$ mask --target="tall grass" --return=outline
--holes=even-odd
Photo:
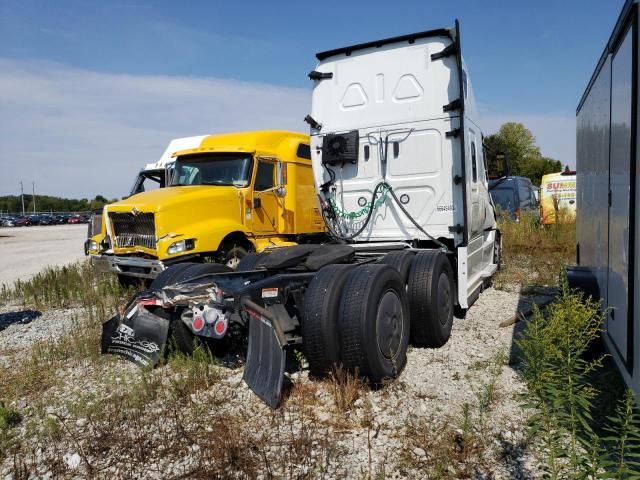
[[[504,215],[499,218],[498,227],[502,233],[503,245],[503,257],[502,268],[494,278],[494,284],[499,287],[510,285],[556,285],[558,281],[558,266],[575,261],[575,251],[576,245],[575,224],[565,224],[541,225],[537,213],[522,213],[519,223]]]
[[[66,266],[58,267],[49,267],[27,280],[17,280],[11,285],[3,284],[0,290],[0,303],[16,302],[34,307],[38,309],[80,307],[92,308],[102,303],[107,299],[119,298],[127,293],[119,285],[116,275],[98,273],[88,262],[77,262]]]

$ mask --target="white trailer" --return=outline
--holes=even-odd
[[[640,285],[637,259],[638,243],[637,226],[640,209],[636,209],[638,182],[637,172],[638,154],[637,122],[638,108],[638,0],[629,0],[625,4],[609,40],[577,108],[577,266],[567,270],[570,285],[581,288],[596,298],[600,298],[607,313],[604,328],[604,341],[627,383],[636,393],[640,393],[640,328],[637,303]]]
[[[454,28],[434,30],[357,45],[318,54],[319,63],[309,76],[314,82],[312,113],[305,119],[311,126],[312,166],[323,215],[334,242],[278,248],[243,258],[235,272],[225,272],[226,266],[214,264],[181,264],[166,269],[154,280],[150,290],[139,294],[122,317],[114,317],[103,325],[103,349],[146,364],[155,362],[170,330],[179,343],[192,347],[194,335],[213,343],[223,341],[230,321],[249,324],[249,342],[244,380],[268,405],[277,406],[283,381],[286,351],[291,347],[302,346],[313,375],[326,375],[336,364],[367,377],[374,385],[398,376],[404,367],[409,341],[417,346],[440,347],[450,338],[455,308],[468,309],[499,264],[499,234],[489,193],[485,156],[470,79],[461,54],[458,22]],[[280,172],[276,188],[287,188],[286,172]],[[138,348],[153,345],[151,354]]]

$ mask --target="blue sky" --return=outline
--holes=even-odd
[[[575,165],[575,108],[623,4],[623,0],[581,1],[466,1],[268,2],[158,1],[0,0],[0,86],[0,138],[0,163],[19,162],[0,181],[0,194],[14,193],[16,182],[34,180],[48,193],[73,196],[124,195],[136,170],[157,158],[171,138],[224,130],[275,127],[306,130],[300,119],[309,108],[310,83],[305,74],[314,67],[314,54],[318,51],[389,36],[452,25],[455,17],[461,20],[463,53],[471,74],[486,133],[492,133],[504,120],[520,120],[534,132],[545,154]],[[111,167],[95,180],[96,166]]]

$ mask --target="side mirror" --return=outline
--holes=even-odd
[[[276,165],[276,194],[279,196],[283,196],[286,194],[287,174],[287,164],[279,160]],[[283,194],[278,193],[281,189],[285,193],[281,193]]]
[[[258,197],[257,197],[253,199],[253,208],[256,209],[261,208],[261,199]]]

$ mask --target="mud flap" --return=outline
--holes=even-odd
[[[141,366],[154,366],[159,360],[167,340],[169,328],[169,320],[159,317],[140,307],[134,306],[123,318],[118,315],[113,317],[103,324],[102,333],[102,353],[119,355]]]
[[[279,404],[284,376],[286,354],[273,326],[270,321],[262,316],[251,314],[249,322],[249,337],[247,359],[243,375],[243,379],[253,392],[272,408],[276,408]]]

